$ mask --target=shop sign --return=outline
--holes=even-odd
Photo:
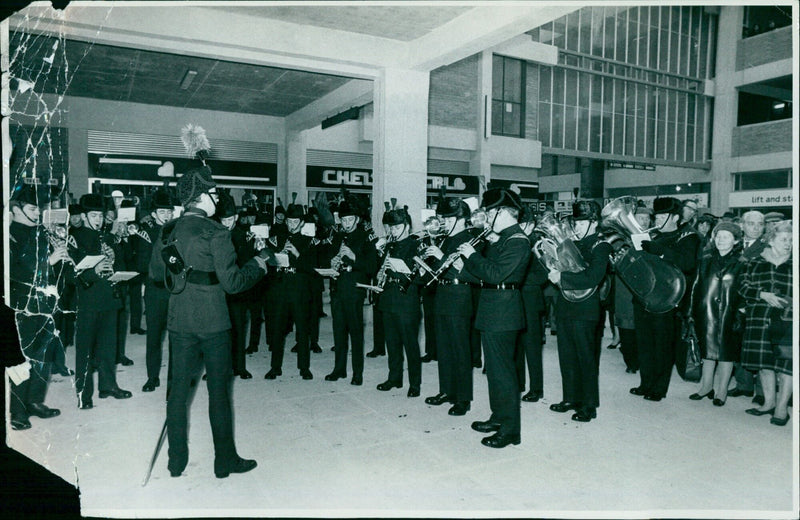
[[[775,190],[765,190],[737,191],[729,194],[729,207],[743,208],[752,207],[771,207],[792,206],[793,202],[793,195],[791,189],[779,189]]]
[[[350,169],[313,166],[307,166],[307,174],[306,183],[308,187],[342,187],[347,188],[362,189],[371,187],[373,183],[372,176],[372,170]]]
[[[431,193],[438,193],[441,187],[446,186],[447,193],[460,194],[478,195],[479,191],[479,182],[478,177],[473,176],[461,175],[428,174],[427,179],[427,191]]]

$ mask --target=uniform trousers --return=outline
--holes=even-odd
[[[408,363],[408,370],[409,386],[417,388],[421,387],[421,359],[418,339],[420,316],[418,312],[397,312],[390,310],[384,310],[383,319],[389,370],[388,381],[398,384],[402,384],[403,380],[404,350]]]
[[[599,346],[597,339],[597,321],[576,320],[575,318],[557,314],[557,339],[560,369],[562,378],[562,399],[567,402],[578,403],[582,406],[596,408],[599,404],[598,374]]]
[[[271,357],[271,368],[278,370],[282,368],[285,347],[286,331],[294,321],[296,330],[297,348],[297,368],[301,370],[308,370],[310,366],[310,353],[309,333],[313,301],[313,296],[307,283],[298,283],[297,275],[288,274],[275,279],[268,292],[268,301],[281,302],[268,308],[268,321],[272,322],[270,329],[273,335],[270,344],[272,352]]]
[[[248,303],[244,300],[229,300],[228,303],[229,316],[232,324],[231,333],[231,344],[232,368],[235,374],[246,370],[246,363],[245,346],[248,321]]]
[[[27,315],[17,311],[15,319],[19,338],[23,353],[30,360],[30,377],[18,386],[9,380],[11,390],[9,408],[12,415],[16,417],[24,418],[28,417],[27,406],[31,404],[40,404],[44,402],[52,366],[51,359],[57,350],[64,351],[61,342],[55,333],[55,327],[53,318],[47,315]]]
[[[167,329],[168,309],[170,294],[166,288],[156,287],[150,279],[145,288],[145,303],[147,311],[145,315],[147,329],[146,334],[146,362],[148,379],[154,379],[159,378],[163,354],[163,339]],[[171,375],[171,364],[168,368],[168,380]]]
[[[324,287],[321,283],[318,285],[312,285],[312,306],[311,315],[308,324],[308,328],[309,344],[312,346],[319,346],[319,342],[320,320],[323,314],[323,293]]]
[[[438,345],[437,343],[438,357],[439,392],[447,395],[455,402],[473,400],[472,357],[470,347],[470,316],[436,314],[436,318]]]
[[[481,348],[481,333],[475,326],[475,314],[473,314],[470,320],[470,346],[472,362],[473,366],[480,366],[482,358]],[[472,308],[477,310],[481,288],[474,287],[472,289]]]
[[[634,316],[636,327],[636,335],[640,364],[641,390],[646,394],[662,397],[666,396],[674,364],[675,348],[675,341],[678,336],[679,321],[675,310],[661,314],[650,313],[634,302]]]
[[[376,303],[372,305],[373,321],[373,350],[378,354],[382,355],[386,353],[385,334],[383,320],[383,312],[378,308],[378,304]]]
[[[504,331],[500,332],[481,330],[481,337],[483,345],[488,385],[491,414],[490,421],[500,424],[499,434],[504,435],[520,435],[520,393],[515,360],[516,338],[519,331]]]
[[[138,329],[141,329],[141,324],[143,311],[142,302],[142,277],[147,276],[144,274],[139,274],[141,275],[128,282],[129,297],[130,305],[130,326],[131,332]]]
[[[121,294],[121,299],[122,305],[118,312],[116,323],[116,363],[120,363],[126,355],[126,344],[128,332],[128,324],[130,313],[128,298],[129,289],[127,282],[119,285],[117,289]]]
[[[422,304],[424,320],[425,340],[425,354],[434,360],[438,359],[438,341],[435,316],[435,291],[430,288],[421,288],[422,296]]]
[[[352,345],[352,368],[354,377],[362,377],[364,362],[364,327],[363,310],[364,296],[359,296],[346,298],[338,295],[334,292],[331,297],[331,306],[335,352],[335,360],[334,373],[344,377],[347,373],[348,339]]]
[[[525,366],[527,363],[530,391],[534,392],[543,393],[542,336],[542,309],[537,308],[532,301],[535,293],[523,289],[522,294],[526,320],[526,327],[519,336],[520,348],[518,359],[518,375],[521,391],[525,390]]]
[[[257,297],[248,303],[248,310],[250,317],[250,323],[249,348],[253,349],[257,348],[260,342],[260,335],[261,325],[265,323],[265,333],[268,343],[270,339],[270,325],[268,321],[265,322],[264,316],[265,304],[261,294],[258,294]]]
[[[636,339],[636,333],[635,329],[630,329],[618,327],[620,339],[620,345],[619,349],[622,355],[627,368],[631,370],[638,371],[640,365],[639,360],[638,349]]]
[[[208,410],[215,452],[215,471],[227,469],[236,461],[237,457],[233,435],[233,424],[231,400],[231,362],[230,329],[220,332],[197,334],[170,331],[169,335],[173,350],[173,381],[167,404],[167,427],[169,447],[168,451],[169,459],[168,467],[171,472],[182,472],[188,462],[188,449],[187,430],[189,397],[192,380],[199,374],[199,369],[204,362],[207,377],[208,401]]]
[[[83,309],[79,308],[77,313],[76,328],[76,337],[75,386],[79,401],[79,405],[91,401],[94,388],[93,375],[93,367],[97,367],[98,377],[98,391],[110,391],[117,388],[115,363],[117,343],[116,338],[118,310]]]

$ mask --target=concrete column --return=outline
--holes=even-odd
[[[278,191],[284,204],[291,204],[291,192],[298,192],[297,203],[302,204],[311,204],[307,201],[306,184],[306,152],[307,148],[305,131],[287,131],[285,138],[285,145],[286,155],[285,160],[287,176],[283,191],[280,188],[280,182]]]
[[[476,134],[476,149],[470,166],[471,174],[480,177],[480,193],[481,196],[486,186],[491,179],[491,149],[489,145],[491,137],[492,103],[492,51],[482,51],[479,62],[477,80],[478,84],[479,100],[476,110],[478,111]]]
[[[419,230],[421,209],[425,208],[427,167],[429,72],[388,68],[382,71],[379,77],[374,83],[375,131],[373,147],[373,165],[372,220],[379,223],[384,209],[383,202],[396,197],[399,206],[408,205],[414,228]]]
[[[69,190],[77,200],[83,195],[89,193],[88,179],[89,175],[88,152],[88,133],[86,129],[82,128],[69,128],[67,136],[68,140],[68,159],[69,163],[68,184]]]
[[[732,156],[733,129],[737,126],[738,110],[738,93],[735,84],[737,43],[741,36],[744,8],[740,6],[723,6],[720,10],[717,33],[714,110],[714,118],[712,132],[712,167],[710,173],[711,184],[710,211],[718,216],[728,209],[728,194],[733,191],[733,177],[731,173],[734,169],[737,159]]]

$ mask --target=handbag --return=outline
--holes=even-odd
[[[782,308],[771,308],[769,316],[769,325],[768,329],[769,339],[772,346],[773,354],[775,358],[792,361],[793,357],[793,342],[792,319],[792,305]]]
[[[700,380],[702,371],[702,361],[700,353],[699,344],[694,328],[694,324],[692,318],[683,320],[682,334],[676,349],[675,363],[679,376],[684,380],[690,382],[697,382]]]

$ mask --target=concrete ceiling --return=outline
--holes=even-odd
[[[72,40],[61,40],[47,36],[32,36],[12,32],[10,38],[11,76],[33,83],[35,92],[119,101],[285,117],[335,90],[351,80],[345,77],[167,53],[96,44]],[[197,72],[193,80],[185,90],[180,85],[189,71]],[[54,53],[52,48],[58,41],[60,49]],[[52,64],[43,61],[52,55]],[[26,50],[18,53],[24,44]]]
[[[11,42],[12,76],[35,82],[35,91],[94,98],[277,116],[293,116],[292,125],[305,125],[371,99],[371,84],[387,68],[430,71],[490,48],[576,9],[572,6],[532,3],[488,5],[484,4],[342,5],[218,4],[115,2],[72,2],[61,12],[39,2],[10,18],[12,34],[36,35],[22,54],[15,55],[20,39]],[[188,89],[180,89],[180,84],[189,69],[198,72]],[[44,37],[54,37],[65,44],[53,54],[52,41]],[[41,60],[54,54],[52,66]]]

